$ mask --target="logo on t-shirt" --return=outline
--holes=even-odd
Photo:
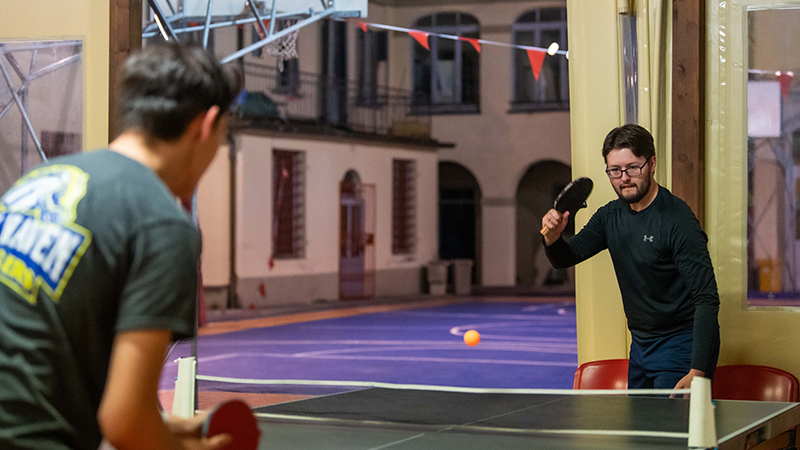
[[[39,287],[43,288],[51,299],[58,301],[71,275],[91,241],[91,235],[88,230],[74,223],[78,204],[85,194],[89,175],[76,167],[67,165],[53,165],[34,170],[19,180],[0,200],[0,281],[31,303],[35,305]]]
[[[649,236],[648,235],[644,235],[644,242],[653,242],[654,237],[653,235]]]

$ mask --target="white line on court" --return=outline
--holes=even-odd
[[[258,340],[212,340],[208,342],[199,341],[199,345],[204,348],[242,346],[250,346],[261,347],[273,345],[373,345],[377,346],[388,345],[429,345],[444,346],[449,345],[455,347],[463,348],[464,344],[459,340],[418,340],[414,339],[392,340],[327,340],[318,339],[312,340],[308,339],[298,340],[280,340],[260,339]],[[577,344],[577,339],[573,337],[528,337],[520,336],[508,338],[516,342],[494,342],[493,344],[524,347],[528,345],[523,342]],[[178,346],[183,348],[190,346],[188,341]]]
[[[313,351],[296,353],[294,355],[298,357],[352,353],[372,352],[377,351],[408,351],[421,350],[425,351],[438,350],[452,350],[452,347],[416,347],[412,345],[402,344],[386,347],[355,348],[343,349],[317,350]],[[522,351],[535,353],[577,354],[576,349],[571,345],[553,345],[531,346],[523,348],[516,347],[494,346],[487,344],[483,348],[465,349],[465,351],[484,351],[488,350],[495,351]],[[464,347],[462,343],[460,347]]]
[[[446,313],[424,312],[411,312],[413,311],[404,312],[400,311],[391,313],[393,314],[411,316],[438,317],[453,318],[470,318],[493,319],[537,321],[553,321],[551,320],[567,321],[574,320],[570,317],[565,317],[557,314],[555,310],[553,315],[545,316],[546,315],[523,314],[492,314],[470,313]]]

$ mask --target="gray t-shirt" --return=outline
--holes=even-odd
[[[102,439],[96,417],[106,380],[114,334],[123,331],[148,329],[171,330],[175,339],[193,335],[200,245],[199,234],[188,215],[152,170],[120,154],[105,150],[58,158],[29,172],[0,199],[0,389],[0,449],[96,449]]]

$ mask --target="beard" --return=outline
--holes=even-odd
[[[642,200],[649,191],[651,182],[649,176],[644,179],[641,185],[630,182],[627,184],[619,187],[619,189],[615,189],[619,199],[629,205],[637,203]],[[634,186],[635,192],[628,194],[622,194],[623,190]]]

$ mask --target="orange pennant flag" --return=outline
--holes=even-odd
[[[417,31],[409,31],[408,33],[420,44],[426,49],[430,51],[429,42],[429,34],[425,32]]]
[[[366,33],[367,31],[367,24],[363,22],[357,22],[359,27],[363,30],[362,31]]]
[[[546,52],[538,50],[530,49],[526,49],[529,61],[535,78],[538,82],[539,76]]]
[[[478,53],[482,52],[481,51],[480,43],[478,39],[462,37],[458,39],[465,41],[470,42]]]

